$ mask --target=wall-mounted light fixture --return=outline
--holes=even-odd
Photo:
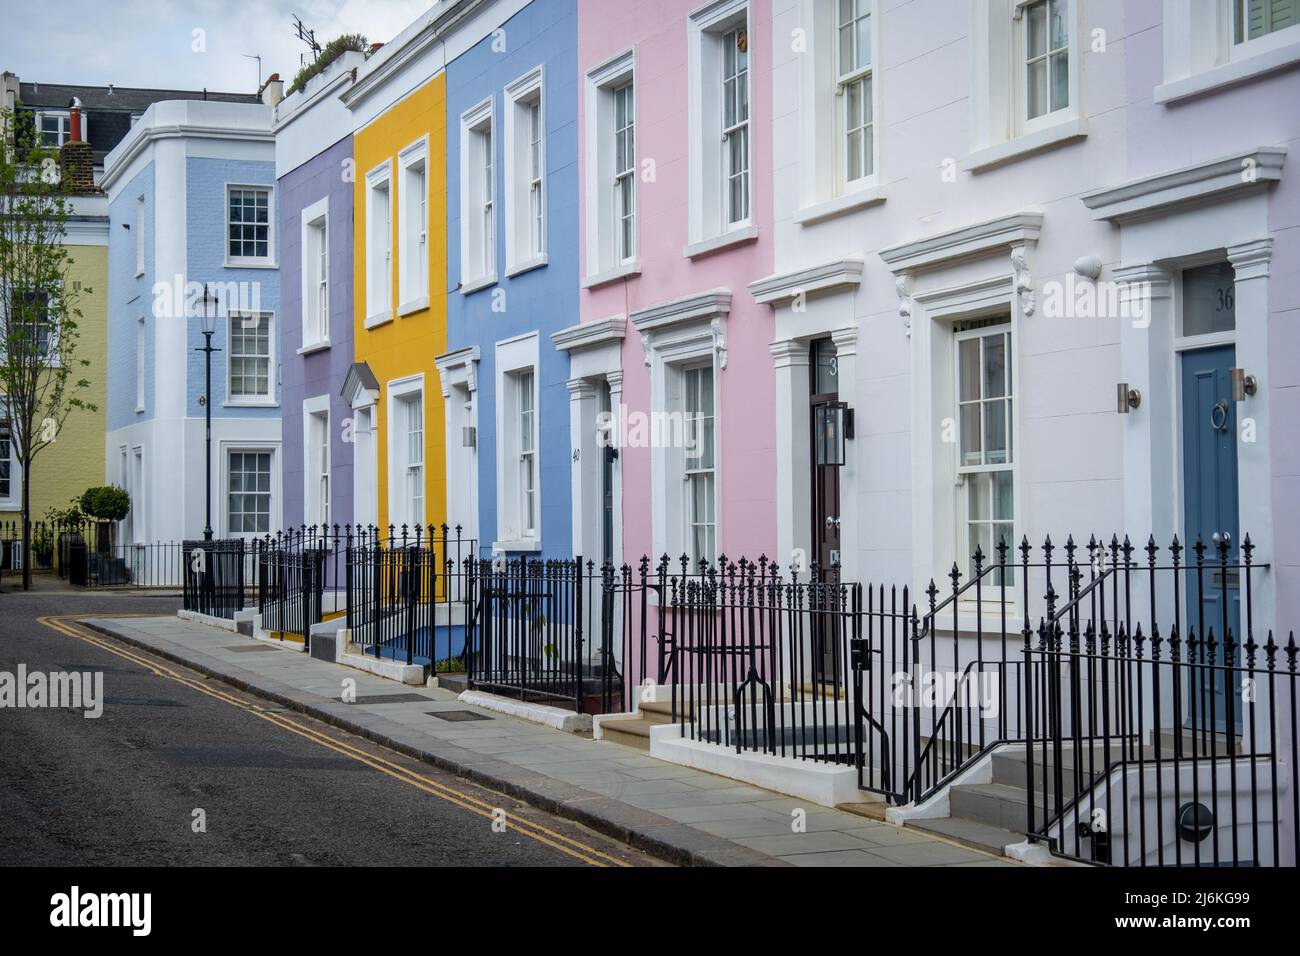
[[[833,402],[816,405],[814,421],[815,429],[815,461],[818,466],[842,467],[846,462],[846,440],[853,438],[853,411],[845,402]]]
[[[1131,410],[1139,407],[1141,403],[1141,394],[1138,389],[1129,387],[1129,383],[1121,382],[1116,385],[1117,400],[1116,411],[1120,414],[1128,414]]]
[[[462,446],[468,448],[476,448],[476,428],[473,426],[463,426],[462,431]]]
[[[1246,373],[1243,368],[1233,368],[1231,372],[1232,392],[1234,402],[1243,402],[1247,396],[1252,396],[1256,393],[1258,385],[1256,377]]]

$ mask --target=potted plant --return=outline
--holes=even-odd
[[[130,510],[130,496],[126,490],[116,486],[110,485],[89,488],[82,495],[79,502],[81,512],[97,522],[96,537],[96,548],[101,553],[110,553],[113,549],[116,525],[126,517]]]

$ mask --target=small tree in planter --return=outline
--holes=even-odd
[[[97,522],[96,539],[96,548],[101,553],[110,553],[113,549],[116,524],[125,518],[129,512],[131,504],[129,493],[120,487],[110,485],[89,488],[82,495],[80,501],[80,511]]]

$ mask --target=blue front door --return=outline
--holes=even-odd
[[[1224,660],[1224,635],[1231,632],[1233,644],[1241,644],[1239,575],[1235,569],[1221,570],[1219,542],[1228,542],[1227,561],[1229,566],[1239,563],[1236,408],[1231,394],[1231,370],[1236,362],[1234,346],[1220,346],[1181,353],[1184,530],[1188,570],[1186,586],[1188,625],[1195,628],[1197,641],[1202,642],[1197,659],[1209,659],[1205,644],[1212,634],[1216,643],[1213,678],[1204,682],[1188,703],[1188,720],[1198,728],[1228,727],[1231,706],[1233,728],[1240,733],[1240,678],[1225,666],[1240,662],[1240,649],[1235,647],[1232,661]],[[1198,538],[1206,545],[1204,569],[1198,571],[1194,546]],[[1232,687],[1231,705],[1227,688]]]

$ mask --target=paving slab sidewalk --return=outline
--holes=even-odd
[[[412,688],[345,666],[312,659],[299,650],[281,649],[239,634],[172,617],[100,618],[83,620],[90,627],[253,693],[587,826],[670,861],[684,865],[905,866],[1015,865],[973,849],[842,811],[829,809],[711,774],[661,761],[637,750],[552,729],[462,703],[453,692],[432,688]],[[356,703],[342,702],[343,679],[355,680]],[[792,832],[793,810],[805,811],[805,832]],[[439,719],[446,712],[459,712],[460,719]],[[401,694],[397,701],[366,699]],[[462,719],[466,710],[484,719]]]

